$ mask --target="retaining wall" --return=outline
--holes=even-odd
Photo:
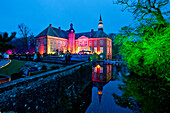
[[[87,87],[91,80],[91,64],[88,62],[82,62],[84,63],[79,63],[74,65],[68,66],[64,68],[47,72],[40,74],[23,78],[6,83],[0,85],[0,111],[4,111],[25,112],[48,112],[50,109],[55,108],[59,105],[59,106],[63,105],[60,103],[63,103],[63,99],[69,100],[70,99],[66,98],[69,94],[69,92],[74,93],[79,91],[84,92],[80,90],[82,89],[86,89],[83,87]],[[73,88],[76,91],[73,92]]]

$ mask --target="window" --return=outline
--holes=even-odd
[[[54,45],[56,45],[57,41],[58,40],[54,40]]]
[[[78,42],[76,42],[76,47],[78,47]]]
[[[53,39],[50,39],[50,43],[52,46],[53,42]]]
[[[50,39],[50,52],[54,51],[53,50],[53,39]]]
[[[100,45],[103,45],[103,40],[100,40]]]
[[[63,42],[65,41],[62,41],[62,45],[63,47],[65,43]]]
[[[110,47],[112,45],[112,41],[110,41]]]
[[[100,68],[100,73],[103,73],[103,67]]]
[[[36,40],[36,44],[38,47],[38,40]]]
[[[103,47],[100,47],[100,52],[103,53]]]
[[[92,51],[92,47],[90,47],[90,51]]]
[[[88,42],[90,43],[90,46],[92,46],[92,41]]]
[[[44,44],[47,44],[47,41],[45,37],[44,40]]]
[[[45,54],[47,49],[45,45],[44,50]]]
[[[60,40],[58,40],[58,45],[60,45]]]
[[[94,41],[94,46],[97,46],[97,41]]]
[[[87,40],[84,41],[85,45],[86,47],[87,45]]]
[[[110,53],[112,53],[112,49],[110,47]]]
[[[97,53],[97,47],[94,47],[94,52]]]
[[[36,46],[36,52],[38,52],[38,46]]]
[[[109,45],[109,41],[107,41],[107,45]]]

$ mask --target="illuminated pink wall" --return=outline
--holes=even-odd
[[[68,36],[69,37],[68,42],[68,49],[71,53],[75,53],[75,33],[69,33]]]

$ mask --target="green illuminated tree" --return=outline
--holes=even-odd
[[[0,33],[0,52],[4,53],[5,52],[10,49],[13,49],[15,47],[11,44],[9,44],[9,40],[10,41],[15,37],[16,33],[17,32],[13,32],[13,34],[12,32],[10,37],[9,38],[8,33],[4,33],[2,36]]]
[[[147,76],[164,77],[168,79],[169,81],[170,77],[170,52],[169,54],[170,48],[170,25],[166,20],[164,16],[170,12],[164,9],[167,4],[168,6],[169,0],[137,0],[139,1],[133,0],[117,0],[117,4],[122,4],[126,5],[124,10],[128,9],[129,11],[133,13],[136,19],[140,20],[140,23],[140,25],[134,26],[125,26],[121,31],[116,37],[115,41],[116,43],[115,44],[121,45],[121,46],[120,50],[124,57],[124,59],[128,64],[129,69],[130,67],[131,72],[133,72],[141,76]],[[147,20],[146,23],[142,22],[143,20]],[[147,23],[149,19],[150,23]],[[153,20],[155,21],[150,21]]]

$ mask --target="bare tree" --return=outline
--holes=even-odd
[[[18,26],[20,33],[20,34],[24,40],[26,48],[26,49],[29,53],[29,43],[28,45],[29,41],[30,30],[25,24],[21,23],[23,24],[19,24]]]
[[[135,19],[138,19],[139,21],[143,20],[147,20],[148,22],[148,20],[152,21],[154,20],[158,22],[160,24],[165,24],[166,22],[165,16],[169,16],[168,15],[170,12],[170,11],[167,11],[167,7],[165,7],[169,5],[169,0],[114,0],[114,2],[112,3],[116,4],[123,5],[123,7],[122,11],[128,10],[129,12],[133,13]]]

